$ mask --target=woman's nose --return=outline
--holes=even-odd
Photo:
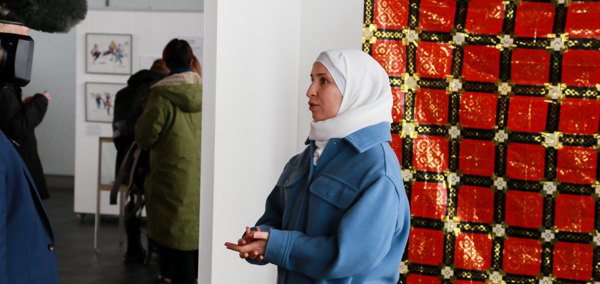
[[[307,97],[316,96],[316,88],[313,87],[314,84],[311,84],[308,89],[306,95]]]

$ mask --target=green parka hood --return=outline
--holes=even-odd
[[[170,101],[184,112],[199,112],[202,108],[202,79],[196,72],[183,72],[171,75],[153,85],[150,89],[152,91],[158,91],[161,95],[163,97]]]

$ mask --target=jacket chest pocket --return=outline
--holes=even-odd
[[[300,183],[298,182],[306,175],[307,171],[305,170],[293,167],[285,167],[276,185],[282,189],[284,195],[284,199],[286,203],[289,201],[292,191],[297,188]]]
[[[338,178],[330,175],[325,174],[316,179],[310,186],[310,192],[315,195],[323,199],[334,206],[340,209],[347,209],[353,202],[359,193],[358,189]]]

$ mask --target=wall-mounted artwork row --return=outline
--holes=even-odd
[[[366,0],[363,33],[363,50],[374,57],[388,72],[394,97],[392,133],[392,145],[402,165],[402,173],[411,205],[411,233],[402,264],[399,268],[400,283],[486,283],[491,284],[520,283],[543,284],[560,283],[599,284],[600,277],[600,105],[600,1],[451,0]]]
[[[116,74],[131,74],[132,70],[132,35],[128,34],[104,34],[88,33],[86,36],[86,72],[89,73]]]

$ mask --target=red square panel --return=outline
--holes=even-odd
[[[600,53],[592,50],[570,50],[563,55],[563,66],[562,79],[568,86],[581,87],[595,87],[597,83],[600,83],[600,75],[597,67],[600,65]]]
[[[403,119],[405,100],[405,93],[401,91],[401,89],[397,87],[392,87],[393,101],[392,114],[393,122],[398,122],[402,120]]]
[[[448,122],[448,115],[449,95],[443,90],[422,89],[416,93],[416,119],[421,124],[428,124],[443,125]]]
[[[488,129],[492,129],[495,125],[496,115],[497,99],[493,94],[479,93],[473,93],[467,92],[461,96],[460,113],[460,122],[463,126],[471,128]]]
[[[592,135],[598,131],[598,125],[600,118],[600,104],[598,104],[596,100],[569,99],[562,103],[560,114],[559,130],[567,134],[579,134]]]
[[[545,150],[541,145],[537,145],[512,143],[508,146],[507,155],[507,173],[511,179],[517,179],[538,181],[544,177],[545,155]]]
[[[454,1],[440,0],[421,0],[420,5],[419,24],[424,30],[429,31],[448,32],[454,27],[454,19],[456,11],[456,4]]]
[[[504,242],[503,267],[507,273],[535,276],[541,271],[541,256],[542,248],[538,241],[533,239],[512,238],[512,237]]]
[[[403,147],[402,149],[403,143],[402,138],[397,134],[392,134],[392,142],[390,142],[390,145],[392,149],[395,153],[398,158],[399,163],[402,165],[402,155]]]
[[[447,75],[450,75],[452,62],[452,49],[449,44],[426,42],[421,42],[417,49],[417,72],[421,77],[432,78],[446,78]]]
[[[441,282],[437,277],[433,276],[428,276],[417,274],[410,274],[407,278],[407,284],[440,284]]]
[[[590,184],[596,180],[597,154],[593,149],[589,148],[565,146],[560,150],[558,151],[557,176],[558,179],[563,182]]]
[[[437,219],[441,219],[442,216],[446,215],[447,192],[442,183],[436,183],[416,182],[412,188],[411,206],[414,216]]]
[[[515,96],[510,100],[508,126],[512,131],[540,133],[546,129],[546,122],[548,103],[544,101],[544,98],[524,97]]]
[[[409,5],[409,0],[375,0],[374,3],[374,16],[373,23],[376,25],[378,29],[402,29],[407,26]]]
[[[565,29],[566,33],[568,33],[570,38],[596,38],[600,37],[600,6],[596,3],[577,2],[573,1],[572,5],[568,9],[567,19]]]
[[[449,142],[443,137],[419,135],[413,142],[413,164],[417,170],[423,171],[442,172],[448,168]]]
[[[542,50],[518,49],[513,52],[511,69],[512,73],[512,79],[516,84],[533,85],[543,85],[549,81],[549,71],[550,59],[551,55],[546,50]]]
[[[413,263],[432,265],[436,266],[443,262],[444,248],[444,234],[438,230],[433,230],[414,228],[410,233],[409,239],[410,239],[408,251],[408,257],[411,261]]]
[[[555,223],[560,231],[567,231],[587,233],[594,229],[595,201],[588,196],[581,196],[562,194],[556,199],[556,208]]]
[[[406,69],[405,62],[406,62],[405,47],[401,41],[396,41],[378,40],[373,46],[372,57],[377,61],[378,61],[388,74],[390,76],[400,76],[404,73]]]
[[[484,188],[472,186],[466,186],[466,185],[459,189],[458,206],[458,216],[461,220],[466,221],[482,223],[488,223],[493,220],[494,206],[494,194],[490,188]]]
[[[469,2],[467,18],[465,28],[469,33],[480,34],[498,34],[502,29],[504,14],[504,5],[501,0],[473,0]]]
[[[520,227],[533,228],[537,229],[542,224],[543,210],[543,199],[539,193],[515,191],[510,191],[506,196],[506,206],[505,217],[509,226],[516,226]]]
[[[495,147],[491,141],[485,141],[464,139],[460,145],[460,161],[459,166],[461,171],[466,174],[478,175],[491,177],[494,172],[495,152]]]
[[[474,270],[485,270],[490,267],[491,263],[492,241],[488,236],[483,234],[462,233],[456,237],[455,254],[455,263],[459,269],[460,268]]]
[[[522,2],[517,9],[517,14],[515,30],[514,33],[520,37],[530,37],[545,38],[548,34],[552,33],[552,29],[554,21],[555,12],[556,8],[550,3],[530,2]]]
[[[463,75],[467,81],[473,81],[494,82],[499,76],[499,69],[500,51],[494,47],[486,46],[480,46],[468,45],[464,52]]]
[[[554,266],[553,270],[557,277],[561,278],[585,281],[589,280],[592,276],[592,273],[595,266],[593,262],[593,251],[588,244],[566,243],[559,242],[554,248]]]

